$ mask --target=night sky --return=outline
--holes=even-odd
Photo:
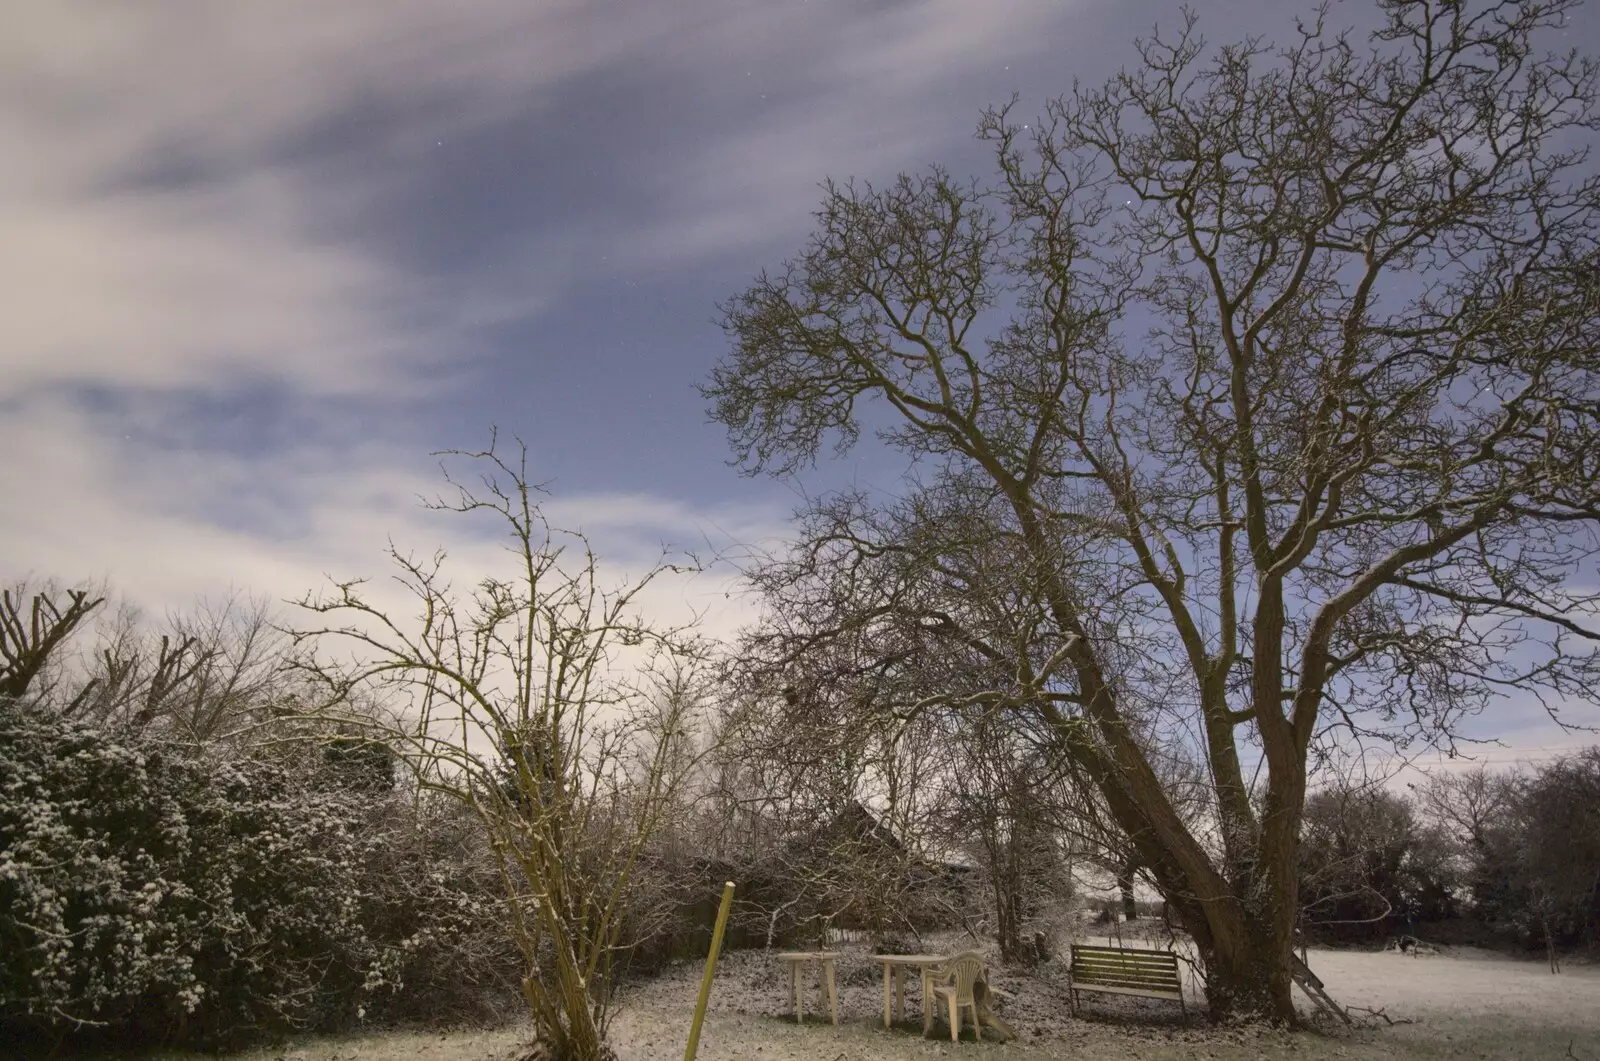
[[[741,478],[694,388],[726,349],[715,306],[802,245],[825,177],[882,180],[938,162],[961,176],[989,173],[987,148],[972,138],[980,110],[1020,92],[1023,120],[1077,80],[1098,81],[1135,59],[1132,38],[1180,21],[1175,0],[347,0],[340,1],[2,0],[0,71],[0,577],[101,578],[156,613],[234,589],[276,598],[299,596],[329,575],[380,575],[386,537],[419,549],[447,543],[470,563],[487,557],[470,528],[423,514],[414,497],[439,483],[432,449],[482,446],[492,425],[527,440],[536,478],[551,481],[553,519],[586,529],[619,565],[638,563],[657,546],[773,545],[798,499],[784,484]],[[1297,8],[1274,2],[1197,2],[1203,34],[1213,43],[1288,31]],[[822,470],[820,481],[893,479],[867,457]],[[1600,21],[1592,4],[1570,28],[1571,44],[1592,48]],[[1369,4],[1334,4],[1334,24],[1371,21]],[[712,618],[729,630],[751,606],[733,599]],[[1549,726],[1520,741],[1525,750],[1562,741]],[[693,592],[722,601],[714,579]]]

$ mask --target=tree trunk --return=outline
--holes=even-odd
[[[1124,920],[1129,921],[1137,920],[1138,912],[1134,886],[1134,880],[1138,865],[1136,858],[1129,858],[1120,869],[1117,882],[1121,893],[1121,898]]]
[[[1231,897],[1204,902],[1169,897],[1167,906],[1194,939],[1205,966],[1207,1008],[1213,1020],[1252,1018],[1293,1024],[1297,1019],[1292,996],[1292,931],[1278,931],[1273,922],[1278,919],[1265,909],[1251,909]]]
[[[996,937],[1003,961],[1009,962],[1022,962],[1028,960],[1021,934],[1022,921],[1025,915],[1024,904],[1025,883],[1018,857],[1017,842],[1013,837],[1004,841],[997,840],[989,845],[995,914]]]
[[[1019,883],[1013,878],[996,884],[996,935],[1002,959],[1009,963],[1025,962],[1028,958],[1022,942],[1021,929],[1022,915]]]
[[[1291,952],[1279,953],[1262,938],[1240,940],[1237,945],[1213,949],[1206,955],[1206,988],[1208,1011],[1213,1020],[1256,1017],[1278,1022],[1292,1023],[1297,1019],[1293,1004],[1292,991]]]

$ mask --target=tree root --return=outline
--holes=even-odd
[[[1006,1021],[993,1013],[992,1006],[993,993],[985,981],[979,980],[974,983],[974,998],[977,1005],[977,1015],[980,1026],[986,1038],[993,1037],[996,1041],[1005,1042],[1013,1040],[1018,1037],[1014,1028]]]
[[[1381,1018],[1389,1026],[1413,1024],[1417,1023],[1414,1019],[1406,1018],[1393,1018],[1387,1015],[1386,1011],[1381,1008],[1376,1009],[1365,1007],[1346,1005],[1345,1009],[1349,1014],[1362,1013],[1371,1018]]]

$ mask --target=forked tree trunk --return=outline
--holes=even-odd
[[[1142,809],[1108,784],[1111,808],[1138,848],[1140,858],[1167,903],[1170,915],[1191,935],[1205,965],[1208,1009],[1214,1020],[1244,1017],[1291,1023],[1297,1020],[1292,997],[1292,945],[1298,898],[1295,873],[1298,837],[1289,829],[1262,829],[1259,845],[1221,873],[1208,858],[1184,847],[1192,838],[1174,829],[1161,839],[1142,817]],[[1272,820],[1270,796],[1267,820]]]
[[[1298,1020],[1293,999],[1293,943],[1298,914],[1299,829],[1305,796],[1304,760],[1287,726],[1270,728],[1264,744],[1273,773],[1258,817],[1240,810],[1227,839],[1222,865],[1213,870],[1211,859],[1181,864],[1171,843],[1139,848],[1144,861],[1197,946],[1206,965],[1207,1004],[1212,1019],[1253,1018],[1293,1024]],[[1185,830],[1179,841],[1190,839]]]
[[[1207,1009],[1213,1020],[1252,1018],[1289,1023],[1298,1020],[1293,1001],[1293,910],[1297,897],[1291,883],[1288,894],[1273,896],[1275,889],[1250,880],[1253,874],[1242,874],[1246,902],[1229,897],[1204,902],[1169,897],[1169,908],[1193,937],[1205,965]]]
[[[1206,987],[1208,1011],[1214,1020],[1242,1017],[1260,1017],[1275,1021],[1293,1022],[1296,1018],[1293,1002],[1290,952],[1279,953],[1262,938],[1248,938],[1210,949],[1206,955]]]

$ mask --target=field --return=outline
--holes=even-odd
[[[1600,967],[1569,964],[1560,975],[1551,975],[1546,966],[1458,948],[1444,954],[1416,958],[1390,953],[1312,950],[1309,961],[1339,1002],[1357,1008],[1361,1027],[1289,1033],[1260,1028],[1214,1028],[1197,1019],[1182,1021],[1172,1004],[1111,999],[1089,1004],[1082,1019],[1070,1018],[1058,982],[1001,975],[997,984],[1015,995],[999,1010],[1020,1032],[1019,1040],[1004,1044],[922,1038],[915,986],[911,987],[905,1026],[886,1031],[881,1025],[881,981],[862,953],[848,952],[840,961],[840,1027],[815,1020],[816,994],[807,999],[807,1022],[797,1027],[779,963],[759,953],[734,953],[723,958],[698,1054],[701,1061],[890,1061],[959,1056],[1030,1061],[1117,1059],[1236,1061],[1473,1058],[1578,1059],[1600,1061]],[[447,1033],[396,1032],[299,1041],[242,1055],[240,1061],[495,1061],[513,1056],[520,1029]],[[611,1035],[622,1061],[681,1060],[701,970],[687,963],[629,993]]]

